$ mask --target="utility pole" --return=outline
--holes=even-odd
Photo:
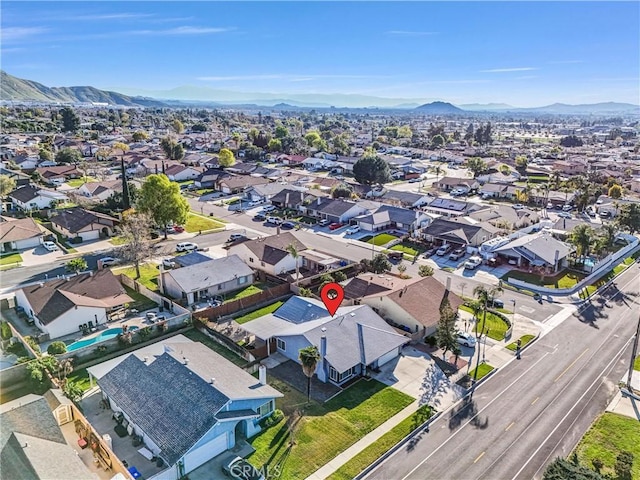
[[[631,384],[633,371],[634,371],[634,365],[635,359],[637,355],[640,333],[640,317],[639,315],[637,328],[633,345],[629,371],[628,373],[627,388],[630,392],[633,392]]]

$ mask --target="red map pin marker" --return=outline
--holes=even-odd
[[[336,283],[328,283],[322,288],[320,296],[326,308],[332,317],[337,310],[344,298],[344,292],[343,288],[340,284]]]

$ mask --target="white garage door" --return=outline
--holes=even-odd
[[[195,469],[212,458],[223,452],[227,449],[227,432],[219,436],[202,446],[187,454],[184,459],[185,473],[188,473]]]
[[[381,356],[378,361],[378,367],[379,367],[387,363],[392,360],[398,356],[398,349],[395,349]]]
[[[100,231],[98,230],[92,230],[94,231],[80,232],[79,234],[83,239],[83,241],[93,240],[99,238]]]

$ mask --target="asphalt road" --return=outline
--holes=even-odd
[[[477,388],[471,397],[446,412],[431,425],[429,432],[423,432],[364,478],[371,479],[431,479],[446,480],[497,479],[525,480],[542,478],[544,467],[557,456],[567,456],[617,391],[617,384],[628,368],[631,351],[631,340],[636,327],[640,310],[640,270],[634,266],[624,274],[600,297],[580,313],[575,314],[523,352],[521,360],[514,360]]]

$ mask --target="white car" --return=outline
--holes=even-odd
[[[269,216],[266,218],[266,222],[275,225],[280,225],[283,221],[282,219],[278,217]]]
[[[278,208],[273,205],[267,205],[262,208],[262,211],[266,213],[271,212],[277,209]]]
[[[572,217],[571,213],[564,211],[559,213],[558,212],[558,217],[562,218],[566,218],[571,219]]]
[[[176,264],[173,260],[169,258],[166,258],[162,260],[162,264],[164,268],[168,268],[170,269],[175,267],[176,265]]]
[[[176,245],[176,251],[179,252],[185,252],[194,251],[198,249],[198,245],[192,242],[181,242]]]
[[[462,332],[458,332],[456,335],[456,340],[458,343],[467,347],[474,347],[476,343],[476,340],[474,336],[468,333]]]
[[[520,204],[514,204],[513,207],[513,209],[518,210],[520,210],[524,209],[524,205]]]
[[[103,267],[114,265],[119,261],[116,258],[112,257],[104,257],[100,259],[98,261],[99,263],[100,261]]]
[[[472,256],[465,262],[464,267],[466,269],[473,270],[482,264],[482,258],[477,256]]]
[[[51,252],[59,250],[58,246],[53,242],[51,241],[44,241],[43,244],[42,244],[45,249]]]
[[[360,227],[356,225],[355,225],[346,230],[345,234],[350,235],[360,232]]]

